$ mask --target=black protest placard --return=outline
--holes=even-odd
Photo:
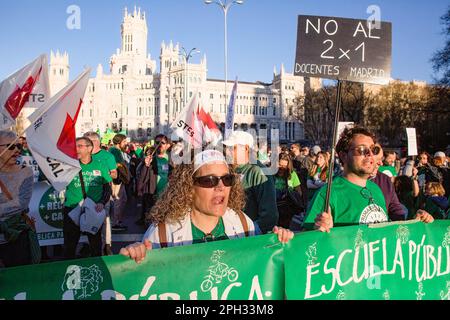
[[[294,74],[299,76],[323,78],[380,84],[386,84],[390,79],[391,68],[392,34],[392,25],[388,22],[375,22],[369,23],[365,20],[349,19],[330,17],[299,15],[298,20],[297,48]]]

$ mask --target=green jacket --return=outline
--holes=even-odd
[[[263,233],[269,232],[277,224],[279,216],[276,204],[276,194],[273,176],[267,176],[262,172],[263,165],[258,163],[257,165],[249,164],[238,166],[236,172],[241,175],[241,179],[246,195],[246,203],[244,211],[259,227]]]

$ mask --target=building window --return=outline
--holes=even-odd
[[[210,99],[214,99],[214,95],[211,93],[210,95]]]

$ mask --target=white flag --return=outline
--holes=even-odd
[[[28,144],[32,152],[34,157],[42,171],[56,190],[61,191],[69,184],[80,170],[80,166],[76,151],[76,138],[75,125],[82,105],[90,74],[90,68],[82,73],[79,77],[68,85],[52,98],[33,115],[37,118],[26,131]]]
[[[238,84],[237,77],[236,78],[232,91],[226,115],[225,132],[225,139],[227,139],[229,135],[234,129],[234,119],[235,103],[237,91],[237,82]]]
[[[0,83],[0,129],[5,129],[14,125],[16,119],[24,107],[38,109],[50,98],[49,90],[48,69],[47,59],[45,53],[27,65],[14,73]]]
[[[190,102],[177,117],[171,126],[171,129],[175,132],[177,136],[182,138],[189,143],[195,148],[199,148],[205,143],[210,143],[217,144],[221,137],[221,133],[212,119],[209,113],[205,112],[203,108],[203,104],[197,92],[193,97]]]

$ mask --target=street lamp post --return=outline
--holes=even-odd
[[[185,81],[184,92],[185,90],[184,99],[184,106],[186,106],[188,98],[188,67],[189,59],[195,54],[201,53],[199,52],[201,51],[196,48],[192,48],[188,53],[184,47],[182,47],[183,53],[180,53],[180,55],[182,55],[184,59],[185,67]]]
[[[225,80],[225,111],[227,107],[227,14],[230,7],[234,4],[243,4],[244,0],[236,0],[232,1],[226,0],[204,0],[205,5],[206,4],[211,4],[213,3],[218,5],[223,10],[224,14],[224,58]]]

